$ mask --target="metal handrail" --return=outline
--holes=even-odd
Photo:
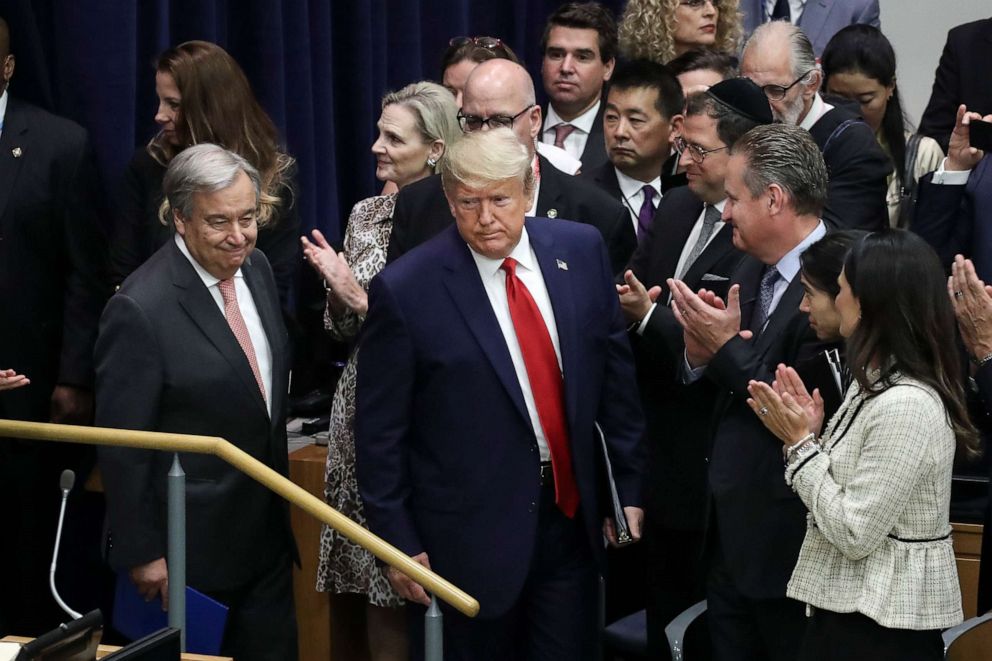
[[[127,447],[215,455],[306,512],[328,525],[384,562],[407,576],[466,616],[473,617],[480,611],[478,601],[448,581],[422,565],[277,472],[222,438],[191,435],[19,421],[0,419],[0,436],[34,440]]]

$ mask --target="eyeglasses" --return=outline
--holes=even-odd
[[[776,101],[782,100],[790,89],[803,80],[812,72],[816,69],[810,69],[803,74],[789,85],[787,86],[776,85],[772,84],[761,86],[761,89],[769,100]]]
[[[502,115],[495,115],[490,117],[484,118],[472,115],[465,115],[460,110],[456,116],[462,129],[466,133],[478,131],[487,125],[489,129],[499,128],[512,128],[516,119],[533,108],[533,104],[528,106],[518,113],[512,116]]]
[[[686,142],[681,136],[675,138],[674,144],[676,149],[679,153],[688,152],[692,160],[698,164],[703,162],[708,154],[728,149],[728,146],[726,146],[710,149],[704,149],[698,145]]]
[[[681,0],[679,4],[690,8],[696,10],[700,9],[708,2],[712,5],[714,9],[720,10],[721,0]]]
[[[456,48],[471,44],[475,46],[489,50],[494,50],[503,47],[501,39],[487,36],[477,36],[473,37],[465,36],[460,36],[449,39],[449,46]]]

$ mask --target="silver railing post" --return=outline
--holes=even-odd
[[[431,598],[431,603],[425,614],[425,661],[443,661],[443,615],[438,604],[437,598],[432,593]]]
[[[185,602],[186,590],[186,519],[185,474],[180,463],[178,453],[175,453],[168,476],[167,485],[168,513],[168,536],[167,540],[168,554],[168,593],[169,600],[168,625],[181,631],[181,651],[186,651],[186,606]]]

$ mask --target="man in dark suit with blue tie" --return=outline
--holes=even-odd
[[[96,349],[96,423],[106,427],[222,437],[284,475],[289,474],[285,418],[290,349],[272,270],[265,256],[255,249],[260,176],[241,156],[205,142],[187,149],[172,160],[162,183],[176,234],[128,278],[103,313]],[[214,455],[179,454],[186,475],[188,583],[230,608],[221,653],[245,661],[283,661],[298,657],[290,562],[296,554],[285,501]],[[99,450],[109,523],[108,560],[115,569],[126,573],[146,601],[160,595],[166,601],[169,572],[166,544],[165,480],[172,458],[170,453],[139,449],[106,447]]]
[[[482,608],[475,621],[451,612],[445,614],[446,659],[596,659],[597,578],[603,554],[604,513],[597,496],[602,429],[627,522],[635,539],[641,527],[639,442],[642,426],[630,351],[603,241],[595,228],[524,216],[535,190],[530,153],[508,129],[473,132],[449,148],[442,166],[442,180],[456,224],[390,265],[373,281],[358,362],[356,446],[358,480],[371,530],[476,597]],[[390,569],[389,580],[406,599],[426,604],[424,589]]]
[[[705,377],[718,387],[708,451],[710,514],[707,527],[708,563],[707,593],[709,630],[715,660],[761,659],[791,661],[796,658],[805,623],[803,604],[785,597],[787,583],[796,564],[805,529],[806,509],[784,481],[781,448],[746,404],[748,382],[753,379],[771,383],[777,364],[795,364],[818,353],[822,347],[799,308],[804,291],[799,276],[800,254],[827,232],[820,215],[827,196],[827,171],[822,155],[808,132],[798,127],[775,124],[755,127],[733,145],[725,179],[727,200],[722,219],[732,227],[734,246],[747,254],[732,276],[726,303],[698,295],[682,281],[669,280],[675,317],[683,327],[682,378],[689,383]]]

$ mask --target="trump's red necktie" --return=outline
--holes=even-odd
[[[506,258],[500,268],[506,272],[506,290],[510,315],[521,350],[539,418],[550,453],[554,476],[557,506],[569,518],[574,517],[579,501],[579,496],[572,464],[564,407],[564,389],[563,380],[549,331],[533,298],[528,290],[515,274],[517,262],[511,258]]]

